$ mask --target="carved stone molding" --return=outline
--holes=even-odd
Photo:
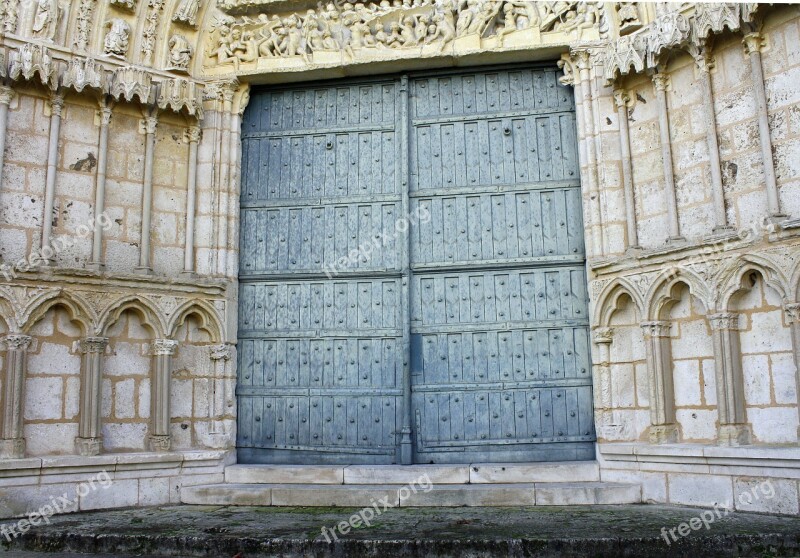
[[[202,94],[198,85],[191,81],[184,79],[177,78],[162,82],[158,102],[158,106],[163,110],[169,109],[175,112],[184,112],[201,120],[203,116],[202,98]]]
[[[115,71],[112,78],[109,94],[117,100],[125,100],[131,103],[137,96],[142,103],[148,103],[150,98],[152,85],[152,76],[145,70],[128,66]]]
[[[89,58],[76,58],[71,59],[69,64],[62,78],[62,84],[64,87],[71,88],[78,92],[88,88],[100,91],[104,90],[106,86],[105,81],[105,70],[93,60]]]
[[[18,80],[22,78],[28,81],[32,81],[37,78],[44,85],[53,88],[57,86],[56,72],[56,68],[51,56],[47,47],[32,43],[25,43],[19,47],[18,51],[12,51],[9,73],[9,77],[13,80]]]

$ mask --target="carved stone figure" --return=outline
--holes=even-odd
[[[110,0],[110,4],[119,8],[132,11],[135,11],[136,5],[136,0]]]
[[[169,48],[169,63],[172,68],[182,70],[187,70],[194,52],[193,47],[183,35],[175,35],[171,37],[168,44]]]
[[[3,12],[2,15],[2,22],[4,33],[15,33],[18,25],[19,0],[7,0],[2,3]]]
[[[127,54],[129,43],[130,27],[126,21],[122,19],[117,18],[108,22],[106,25],[109,29],[104,39],[104,53],[107,54],[123,57]]]
[[[57,28],[59,13],[59,8],[57,0],[37,0],[32,30],[34,37],[47,40],[53,40],[55,36]]]
[[[620,2],[618,6],[617,13],[620,33],[627,33],[640,28],[642,24],[638,8],[634,2]]]
[[[181,0],[181,1],[172,19],[175,22],[184,23],[193,27],[196,26],[196,20],[200,4],[200,0]]]

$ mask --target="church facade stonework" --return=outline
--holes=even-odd
[[[392,413],[355,427],[352,447],[368,446],[365,431],[381,433],[384,462],[409,463],[430,438],[424,397],[472,400],[457,431],[454,414],[437,414],[436,457],[464,444],[510,444],[540,436],[513,398],[539,396],[542,353],[559,382],[550,406],[535,403],[540,418],[561,411],[567,419],[546,433],[548,444],[579,442],[594,451],[602,480],[640,484],[642,501],[707,506],[735,501],[738,510],[800,514],[800,7],[747,3],[532,2],[527,0],[400,0],[316,3],[294,0],[0,0],[0,444],[0,513],[7,517],[33,510],[100,471],[110,472],[115,490],[93,492],[79,501],[80,510],[178,503],[184,487],[220,483],[250,431],[268,446],[285,416],[268,408],[275,387],[293,388],[290,361],[310,397],[280,400],[286,411],[297,402],[292,432],[315,432],[315,377],[328,374],[326,357],[290,354],[294,346],[348,351],[341,362],[357,384],[334,384],[345,404],[393,364],[383,403]],[[489,117],[473,158],[455,152],[463,139],[478,106]],[[521,204],[563,190],[563,204],[528,220]],[[413,384],[434,356],[462,375]],[[456,76],[507,76],[497,86],[452,88]],[[769,478],[776,497],[754,502],[736,498]],[[255,183],[281,190],[262,206],[246,198]],[[310,295],[315,284],[353,289],[351,299]],[[480,389],[499,402],[484,415],[494,434],[481,435]],[[572,265],[551,306],[545,278]],[[326,242],[310,222],[341,210]],[[435,128],[449,155],[411,136]],[[543,318],[555,337],[522,337]],[[301,448],[286,424],[280,450]],[[430,243],[428,259],[399,242]],[[369,339],[369,373],[361,369],[361,342]],[[375,238],[368,253],[359,252],[362,228]],[[535,134],[553,112],[560,114],[556,127]],[[422,84],[438,86],[420,110]],[[494,333],[497,351],[474,348]],[[529,120],[535,144],[517,139]],[[266,354],[272,339],[281,352],[272,365]],[[472,201],[489,221],[470,221]],[[503,389],[490,395],[483,369]],[[336,95],[354,92],[350,111]],[[439,352],[424,347],[432,338],[443,339]],[[545,138],[553,153],[534,156]],[[342,184],[366,189],[329,194]],[[486,277],[477,296],[473,275]],[[286,224],[269,225],[270,214]]]

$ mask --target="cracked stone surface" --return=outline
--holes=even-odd
[[[631,506],[595,506],[516,508],[417,508],[389,509],[374,518],[370,525],[357,528],[329,543],[322,533],[323,526],[331,529],[360,510],[353,508],[290,508],[262,507],[175,506],[82,513],[52,517],[50,525],[38,526],[10,541],[3,539],[0,555],[16,558],[80,555],[111,556],[189,557],[246,558],[273,556],[291,557],[388,556],[430,557],[549,556],[687,556],[800,556],[800,517],[775,516],[746,513],[730,513],[691,533],[668,545],[661,533],[710,511],[695,508],[648,505]],[[8,519],[1,522],[7,526],[17,520]]]

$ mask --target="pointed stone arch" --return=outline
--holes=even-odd
[[[139,314],[144,324],[151,328],[154,339],[162,338],[167,329],[159,311],[152,303],[141,297],[134,295],[130,295],[119,300],[106,309],[98,319],[98,326],[97,330],[100,335],[105,335],[110,328],[117,322],[122,314],[127,310],[131,310]]]
[[[213,343],[220,343],[225,339],[224,331],[221,320],[213,306],[205,301],[196,299],[188,301],[179,307],[173,314],[165,331],[168,332],[169,339],[174,339],[178,330],[192,314],[200,318],[200,328],[208,333],[211,338]]]
[[[625,277],[615,279],[602,290],[594,306],[594,314],[592,322],[594,327],[607,327],[609,324],[614,312],[620,308],[621,298],[626,295],[629,296],[635,305],[640,316],[645,316],[645,301],[634,287]]]
[[[645,316],[651,320],[664,320],[664,311],[677,301],[677,290],[683,286],[688,287],[690,294],[698,299],[703,305],[706,312],[710,312],[713,307],[713,298],[712,293],[703,279],[695,273],[686,269],[668,269],[655,279],[645,299]]]
[[[48,311],[59,306],[65,308],[70,316],[71,321],[80,324],[82,331],[82,335],[87,335],[91,334],[95,327],[96,323],[94,311],[81,299],[66,291],[56,291],[49,297],[37,301],[36,305],[27,309],[24,319],[20,329],[24,332],[28,333],[39,320],[43,318]]]
[[[767,259],[758,255],[748,254],[736,258],[721,275],[717,297],[717,304],[720,311],[729,311],[731,302],[735,295],[750,288],[747,284],[749,276],[753,273],[758,273],[766,284],[775,290],[784,302],[790,300],[793,294],[790,281],[780,269]]]

